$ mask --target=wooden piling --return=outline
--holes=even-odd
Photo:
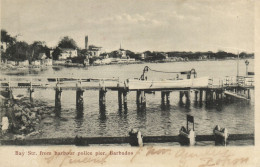
[[[60,87],[56,87],[55,92],[55,107],[56,109],[60,109],[61,107],[61,95],[62,89]]]
[[[83,108],[83,101],[84,103],[83,94],[84,90],[80,89],[82,88],[77,88],[76,93],[76,105],[78,109]]]
[[[122,90],[118,90],[118,103],[119,109],[122,109],[122,93],[123,95]]]
[[[166,92],[162,91],[161,92],[161,103],[164,104],[165,104],[166,94]]]
[[[247,89],[248,99],[251,99],[250,93],[250,89]]]
[[[136,92],[136,103],[139,104],[140,104],[141,98],[141,92],[142,91],[138,90]]]
[[[123,92],[123,99],[124,109],[127,109],[127,93],[128,93],[125,89]]]
[[[142,106],[143,107],[147,106],[146,105],[146,99],[145,92],[140,90],[137,90],[136,101],[138,107]]]
[[[199,91],[195,90],[194,94],[195,92],[195,102],[198,102],[198,95]]]
[[[203,90],[198,91],[200,92],[199,96],[199,100],[201,104],[203,97]]]
[[[106,93],[106,89],[102,87],[101,89],[100,87],[99,94],[99,105],[101,106],[105,106],[106,99],[105,98]]]
[[[191,103],[190,98],[190,90],[184,92],[186,99],[186,104],[185,104],[187,107],[190,106],[190,101]]]
[[[179,104],[182,105],[183,105],[183,101],[184,91],[180,91],[179,94]]]
[[[170,91],[167,91],[166,94],[166,103],[169,104],[170,102]]]
[[[141,91],[141,103],[142,105],[146,105],[146,99],[145,92],[143,91]]]

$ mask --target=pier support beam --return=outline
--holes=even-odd
[[[127,97],[128,91],[124,90],[123,93],[123,99],[124,109],[127,109]]]
[[[251,99],[250,93],[250,89],[247,89],[247,93],[248,99]]]
[[[161,101],[162,105],[168,104],[167,105],[171,104],[170,103],[170,98],[169,100],[170,96],[170,91],[162,91],[161,94]]]
[[[77,88],[76,93],[76,104],[77,110],[82,110],[83,108],[84,101],[83,96],[84,90],[80,89],[82,88]]]
[[[213,100],[213,92],[210,90],[206,90],[206,94],[205,99],[207,105],[210,106],[212,104]]]
[[[195,101],[197,104],[198,100],[198,95],[199,91],[195,90],[194,94],[195,92]]]
[[[60,87],[56,87],[55,92],[55,108],[57,109],[61,109],[61,95],[62,89]]]
[[[189,107],[190,105],[190,101],[191,103],[190,98],[190,89],[189,91],[185,91],[184,93],[186,98],[186,104],[185,102],[186,107]]]
[[[124,106],[125,111],[127,108],[127,97],[128,91],[126,90],[118,90],[118,104],[120,111],[122,108],[122,103]]]
[[[169,104],[170,102],[170,91],[166,92],[166,103]]]
[[[99,105],[103,107],[105,106],[105,102],[106,102],[105,96],[107,91],[106,92],[106,88],[102,88],[104,87],[100,88],[99,93]]]
[[[199,93],[199,100],[200,104],[202,104],[203,98],[203,90],[200,90]]]
[[[167,92],[161,91],[161,103],[164,104],[165,104],[165,98],[166,94],[165,93]]]
[[[118,103],[119,109],[122,109],[122,94],[123,94],[122,90],[118,90]]]
[[[136,102],[138,107],[145,107],[146,105],[146,99],[145,92],[140,90],[138,90],[137,93],[136,98]]]

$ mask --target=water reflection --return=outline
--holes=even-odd
[[[60,118],[61,116],[61,104],[57,105],[55,105],[55,111],[54,109],[55,116]]]
[[[146,123],[146,106],[144,105],[139,106],[141,105],[137,105],[137,120],[139,120],[139,121],[144,123],[145,121]]]
[[[106,113],[106,106],[105,105],[101,105],[100,103],[99,107],[100,111],[99,109],[99,117],[100,123],[105,123],[107,118]]]
[[[170,103],[165,103],[167,104],[163,103],[161,105],[161,110],[164,111],[169,111],[171,108]]]
[[[84,109],[83,103],[79,105],[77,105],[76,110],[76,119],[83,119],[84,115],[84,111],[83,113]]]

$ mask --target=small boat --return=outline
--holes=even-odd
[[[190,79],[178,80],[164,80],[158,81],[140,80],[136,80],[130,79],[126,80],[128,81],[129,90],[148,89],[154,90],[157,89],[172,89],[191,88],[204,88],[208,87],[209,82],[209,78],[207,77],[203,77],[201,78]]]

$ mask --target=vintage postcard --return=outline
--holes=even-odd
[[[216,167],[251,167],[260,166],[258,141],[259,123],[257,84],[259,47],[259,2],[251,0],[99,0],[1,0],[1,41],[0,76],[0,166],[6,167],[25,166],[45,167],[94,166],[137,166]]]

